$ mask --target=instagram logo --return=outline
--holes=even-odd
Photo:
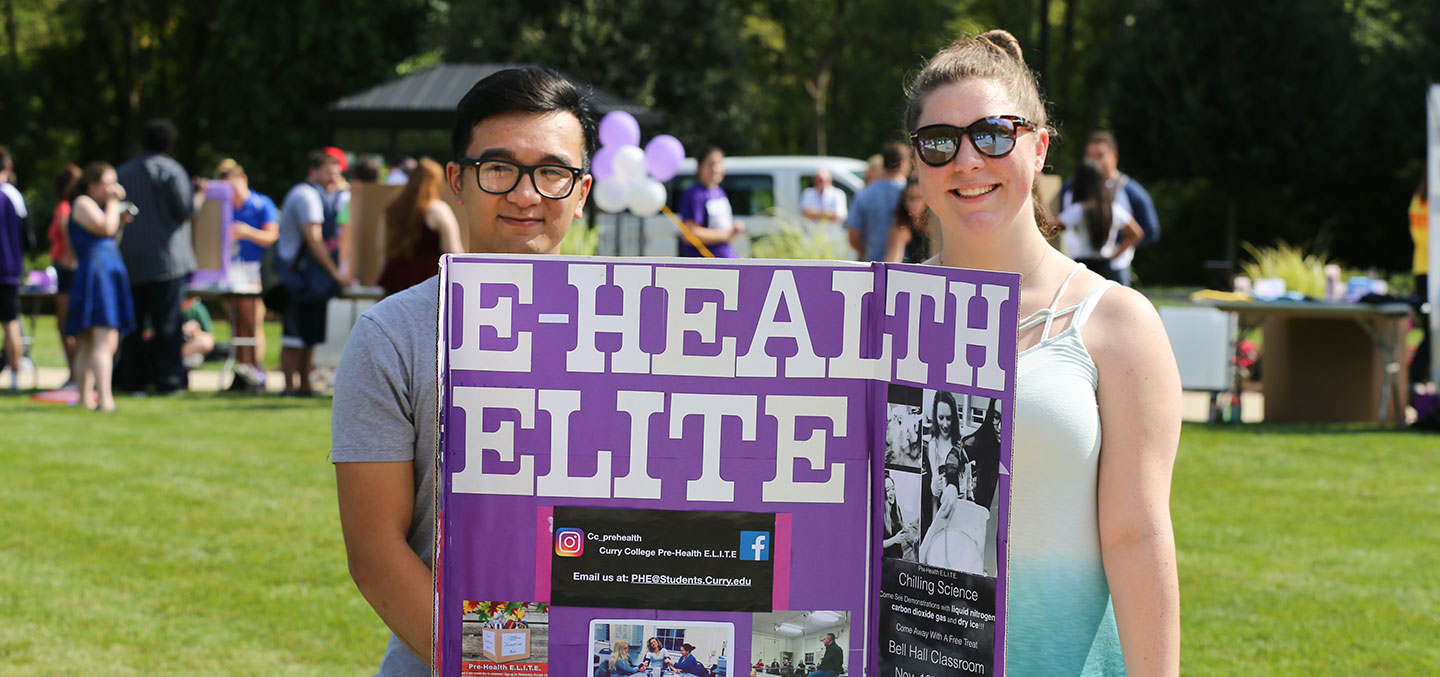
[[[583,530],[576,528],[560,528],[555,530],[555,555],[562,557],[578,557],[584,554],[585,535]]]

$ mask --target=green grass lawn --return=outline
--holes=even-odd
[[[72,407],[32,404],[26,397],[0,395],[0,511],[6,527],[0,531],[0,675],[294,674],[373,674],[388,633],[349,580],[336,512],[333,471],[327,459],[329,401],[226,397],[210,394],[148,399],[119,398],[119,414],[107,415]]]
[[[372,674],[388,633],[349,580],[336,516],[333,471],[328,461],[329,401],[197,394],[165,398],[120,398],[116,416],[32,402],[20,395],[0,394],[0,600],[0,674]],[[1427,674],[1440,662],[1440,436],[1353,426],[1185,426],[1172,499],[1181,574],[1185,674]]]

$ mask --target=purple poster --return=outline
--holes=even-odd
[[[437,675],[703,675],[1003,675],[1006,542],[1018,292],[1015,275],[919,266],[842,263],[552,258],[463,255],[446,257],[441,269],[435,648]]]

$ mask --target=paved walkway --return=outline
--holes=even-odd
[[[20,386],[24,389],[50,390],[60,387],[64,382],[68,372],[62,368],[40,367],[37,374],[25,373],[21,375]],[[231,376],[226,374],[222,383],[220,370],[195,370],[190,372],[189,379],[190,390],[197,392],[214,392],[230,385]],[[266,386],[268,392],[278,393],[283,391],[283,374],[278,371],[267,371]],[[8,385],[8,371],[3,381]]]

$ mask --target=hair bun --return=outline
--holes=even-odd
[[[975,38],[988,44],[1018,61],[1023,62],[1023,52],[1017,39],[1008,31],[1001,29],[992,29]]]

